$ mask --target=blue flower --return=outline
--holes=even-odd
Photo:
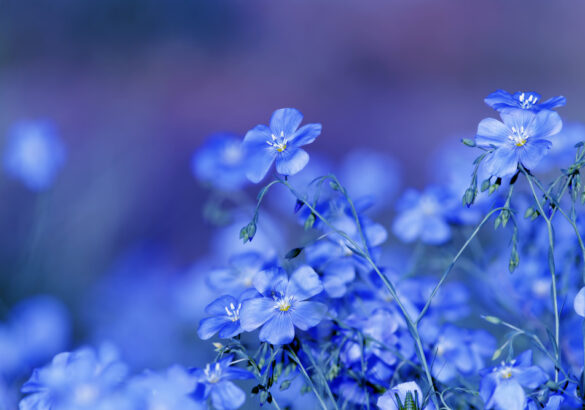
[[[127,369],[125,365],[117,360],[117,355],[111,346],[104,345],[98,352],[90,348],[83,348],[73,352],[67,352],[56,355],[51,363],[40,369],[35,369],[31,377],[22,387],[22,392],[29,395],[20,401],[20,410],[53,409],[63,410],[86,409],[96,409],[99,405],[104,400],[119,387],[126,377]]]
[[[484,99],[485,103],[492,108],[498,111],[512,108],[513,109],[517,108],[534,112],[538,112],[542,110],[548,110],[565,105],[566,101],[565,97],[561,96],[554,97],[539,104],[542,95],[534,92],[517,92],[512,95],[506,91],[502,90],[497,90]]]
[[[327,306],[322,303],[306,300],[322,292],[323,286],[318,276],[311,267],[304,265],[295,270],[289,280],[283,268],[276,268],[260,272],[254,279],[254,286],[264,297],[246,300],[242,304],[242,308],[240,312],[240,320],[242,328],[247,331],[252,331],[262,326],[259,335],[260,340],[276,345],[291,343],[295,335],[295,327],[306,330],[317,325],[323,318],[327,311]]]
[[[151,371],[147,371],[129,381],[128,392],[128,396],[132,397],[135,409],[157,409],[180,410],[203,410],[208,408],[203,402],[195,400],[191,395],[195,390],[197,383],[197,378],[183,367],[178,365],[174,365],[165,372],[161,373]]]
[[[208,277],[208,283],[211,288],[218,291],[221,290],[225,292],[239,292],[253,287],[253,280],[256,274],[267,267],[267,263],[263,255],[258,252],[251,251],[249,252],[239,253],[229,258],[229,266],[225,268],[218,268],[211,271]]]
[[[66,150],[52,123],[44,121],[24,121],[15,124],[10,131],[4,154],[4,167],[7,173],[13,177],[19,179],[30,189],[34,191],[42,191],[50,188],[59,171],[65,163]]]
[[[338,244],[331,241],[319,241],[306,247],[305,252],[307,262],[312,266],[321,274],[324,288],[328,295],[333,298],[339,298],[345,295],[347,291],[347,287],[355,278],[355,273],[356,269],[354,259],[343,254],[343,248]]]
[[[195,152],[192,158],[191,165],[194,176],[201,181],[209,184],[221,190],[232,191],[240,189],[248,182],[246,176],[246,155],[241,141],[237,136],[227,133],[219,133],[211,136],[205,144]]]
[[[212,316],[201,320],[198,332],[199,337],[204,340],[211,338],[215,333],[219,332],[219,338],[230,338],[240,334],[243,330],[240,324],[240,311],[244,300],[252,298],[258,294],[253,288],[248,291],[244,291],[238,300],[232,296],[228,295],[221,296],[206,307],[205,312]]]
[[[275,160],[278,173],[286,176],[293,175],[302,170],[308,162],[309,156],[304,150],[299,147],[313,142],[320,134],[322,128],[321,124],[307,124],[299,128],[303,118],[302,114],[297,110],[292,108],[283,108],[275,111],[272,115],[269,127],[265,125],[258,125],[248,132],[245,136],[243,144],[249,156],[247,176],[252,182],[256,183],[262,180]]]
[[[409,409],[434,410],[435,406],[430,401],[423,409],[424,396],[421,389],[416,382],[411,381],[399,384],[386,392],[378,399],[377,404],[378,408],[382,410],[396,410]]]
[[[504,111],[500,113],[503,122],[490,118],[483,119],[479,124],[475,142],[481,148],[493,149],[484,160],[483,166],[489,175],[500,177],[508,176],[514,173],[520,163],[528,169],[534,169],[553,144],[547,138],[559,133],[562,127],[562,121],[557,113],[546,110],[536,113],[526,110],[514,109]]]
[[[419,239],[423,242],[428,244],[439,245],[444,243],[451,238],[451,229],[448,223],[450,198],[447,192],[439,187],[431,186],[422,193],[411,189],[406,192],[399,202],[398,207],[399,213],[394,222],[393,227],[393,231],[396,236],[403,241],[408,243]]]
[[[585,287],[582,287],[575,297],[574,302],[574,309],[576,313],[580,316],[585,317]]]
[[[494,368],[487,374],[482,379],[479,393],[485,403],[486,409],[509,410],[523,410],[526,405],[526,395],[523,387],[534,389],[547,381],[548,377],[539,367],[532,365],[532,351],[528,350],[523,353],[509,363]]]
[[[561,405],[565,401],[563,396],[558,394],[550,395],[548,400],[545,407],[542,403],[537,403],[534,399],[530,398],[528,400],[528,404],[526,410],[559,410]]]
[[[239,408],[244,403],[246,395],[242,390],[229,380],[242,379],[250,379],[254,377],[249,371],[235,367],[231,367],[233,356],[231,355],[211,364],[207,364],[204,369],[193,369],[192,373],[195,377],[198,383],[193,395],[194,398],[199,401],[205,401],[210,398],[214,409],[221,410],[230,410]]]

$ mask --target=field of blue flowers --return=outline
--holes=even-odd
[[[74,324],[64,304],[52,296],[33,296],[10,307],[0,325],[0,409],[93,410],[167,410],[260,408],[291,409],[369,409],[396,410],[451,409],[550,410],[585,407],[585,284],[585,244],[582,237],[585,188],[579,175],[585,164],[585,125],[563,121],[557,110],[567,104],[563,96],[544,99],[538,93],[497,90],[484,99],[494,116],[478,120],[477,132],[441,153],[425,190],[399,189],[401,178],[398,162],[382,153],[357,149],[335,166],[311,152],[311,145],[329,125],[307,121],[296,108],[281,108],[251,121],[249,130],[243,137],[228,133],[215,133],[192,154],[191,173],[207,190],[203,216],[214,229],[212,254],[173,281],[171,292],[162,292],[160,271],[165,271],[165,259],[149,246],[134,249],[82,299],[88,300],[81,316],[91,324],[86,345],[74,346]],[[68,149],[52,121],[24,121],[13,124],[2,154],[4,172],[33,192],[47,194],[68,162]],[[195,346],[179,342],[182,331],[194,335],[205,342],[199,361],[179,362],[161,371],[158,365]],[[117,347],[111,335],[134,339],[131,349]],[[379,214],[394,209],[392,225],[377,222]]]

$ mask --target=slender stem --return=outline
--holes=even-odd
[[[302,363],[294,351],[294,350],[289,348],[287,351],[292,360],[296,362],[305,378],[309,384],[311,388],[315,394],[321,406],[324,410],[328,409],[326,404],[313,383],[311,378],[302,364]]]
[[[526,177],[537,205],[541,214],[545,221],[547,228],[549,249],[548,252],[548,261],[552,285],[552,293],[555,327],[555,342],[556,346],[555,353],[556,362],[560,364],[560,318],[558,306],[556,278],[554,258],[554,236],[551,221],[549,217],[548,218],[539,199],[532,181],[532,176],[527,172],[523,166],[520,168]],[[559,366],[555,366],[555,382],[558,382],[559,370]]]
[[[309,359],[313,367],[318,374],[322,379],[324,383],[326,392],[332,402],[335,409],[339,409],[339,408],[330,388],[326,378],[322,371],[321,367],[316,363],[310,351],[310,348],[305,347],[299,339],[298,340],[301,348],[305,353]]]

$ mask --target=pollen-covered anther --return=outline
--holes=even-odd
[[[236,309],[235,305],[231,302],[229,306],[225,306],[225,310],[227,315],[230,319],[231,321],[235,322],[239,320],[240,316],[241,303],[240,305],[239,303]]]

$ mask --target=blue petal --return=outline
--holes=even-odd
[[[288,281],[286,273],[282,268],[278,267],[267,269],[259,272],[255,275],[253,280],[253,284],[257,291],[266,296],[270,296],[272,290],[279,291],[284,291]]]
[[[486,118],[479,123],[476,138],[475,140],[477,145],[483,147],[488,147],[492,145],[499,146],[506,141],[511,132],[511,131],[504,123],[492,118]]]
[[[221,381],[213,386],[211,393],[211,398],[214,408],[218,410],[231,410],[239,408],[245,401],[245,393],[233,383],[229,381]]]
[[[320,293],[323,289],[323,285],[316,272],[309,265],[304,265],[296,269],[292,274],[285,292],[286,296],[294,296],[295,300],[300,301],[305,300]]]
[[[198,334],[201,339],[206,340],[212,337],[216,333],[224,326],[231,321],[225,316],[213,316],[215,317],[206,318],[200,321],[199,329],[198,330]]]
[[[237,307],[238,302],[233,296],[229,295],[223,295],[218,298],[205,307],[205,312],[210,315],[225,315],[226,313],[225,308],[231,304]]]
[[[365,235],[369,246],[374,247],[381,245],[382,243],[386,241],[388,234],[385,228],[381,224],[375,223],[365,223],[364,226]]]
[[[537,113],[532,121],[526,131],[531,138],[547,138],[557,134],[562,130],[562,121],[558,113],[552,111],[544,110]]]
[[[521,385],[516,382],[512,379],[506,379],[501,381],[499,385],[496,388],[492,397],[492,401],[495,407],[493,408],[500,410],[524,410],[526,399],[525,393]]]
[[[487,409],[492,403],[492,398],[494,393],[497,386],[497,374],[492,372],[483,377],[480,383],[480,387],[479,392],[480,396],[484,402]]]
[[[487,105],[496,110],[503,107],[517,106],[518,103],[513,97],[510,93],[504,90],[497,90],[484,99],[484,101]]]
[[[404,242],[411,242],[415,240],[420,235],[423,228],[423,223],[421,216],[417,212],[411,211],[406,211],[399,215],[395,220],[393,224],[392,231],[398,238]]]
[[[269,127],[265,125],[258,125],[247,132],[244,138],[243,144],[244,148],[248,149],[254,147],[263,146],[261,145],[267,146],[267,142],[272,140],[272,133]]]
[[[505,124],[509,129],[513,128],[517,130],[524,128],[529,136],[534,136],[534,129],[530,127],[532,127],[537,117],[535,113],[529,110],[519,109],[507,109],[500,112],[500,116]]]
[[[270,168],[276,157],[276,151],[266,144],[263,146],[254,147],[254,151],[250,152],[250,158],[247,163],[247,170],[246,175],[249,180],[255,183],[260,182],[265,176]]]
[[[532,362],[533,354],[532,350],[527,350],[522,353],[516,357],[514,365],[516,367],[527,367],[532,365]]]
[[[293,324],[301,330],[306,330],[319,324],[325,315],[328,309],[326,305],[320,302],[304,301],[296,302],[291,310],[291,316]]]
[[[557,107],[564,106],[566,103],[566,98],[562,96],[558,96],[549,99],[538,105],[542,109],[549,109],[549,110]]]
[[[542,139],[531,141],[529,139],[527,144],[519,152],[519,158],[521,163],[528,169],[534,169],[546,154],[553,144],[550,141]]]
[[[229,320],[225,326],[220,330],[218,336],[223,339],[231,338],[241,333],[242,333],[243,329],[241,327],[239,320],[235,321]]]
[[[321,134],[322,128],[322,124],[311,124],[307,124],[300,128],[295,134],[291,142],[291,146],[298,147],[311,143]]]
[[[266,322],[260,331],[259,336],[260,341],[268,342],[274,345],[280,345],[289,343],[293,340],[295,333],[290,312],[283,312],[274,315],[268,322]]]
[[[282,131],[285,137],[292,137],[295,132],[301,123],[304,116],[297,110],[293,108],[282,108],[284,109],[279,109],[274,112],[270,120],[270,129],[278,138],[280,135]]]
[[[505,177],[511,175],[517,170],[518,162],[518,155],[515,149],[505,145],[497,149],[484,160],[483,165],[486,171],[490,175],[500,177]]]
[[[282,152],[277,155],[276,160],[276,168],[279,174],[288,176],[293,175],[297,173],[303,169],[307,164],[309,160],[309,156],[307,152],[299,148],[289,147]]]
[[[527,367],[515,368],[514,367],[513,372],[514,379],[518,381],[522,386],[533,389],[545,383],[548,379],[548,378],[544,371],[537,366],[531,366]]]
[[[246,331],[252,331],[261,326],[275,314],[275,303],[272,299],[266,298],[257,298],[243,301],[241,310],[240,311],[240,323],[242,328]]]

